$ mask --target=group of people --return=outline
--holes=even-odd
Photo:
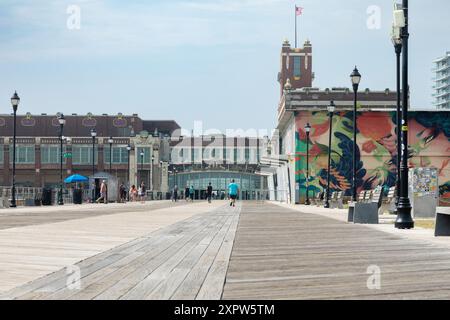
[[[239,193],[239,187],[234,178],[228,186],[228,192],[230,200],[230,206],[234,206]],[[195,189],[193,185],[186,187],[184,191],[184,196],[185,200],[193,202],[195,198]],[[206,190],[206,198],[209,203],[211,203],[213,195],[213,186],[209,183]],[[175,185],[172,191],[172,201],[177,202],[178,200],[178,196],[179,190],[177,185]]]
[[[137,187],[134,185],[131,186],[128,192],[129,196],[129,201],[133,202],[138,201],[144,202],[145,201],[146,191],[146,186],[144,182],[141,182],[141,184],[139,188],[135,188]],[[123,197],[126,198],[126,190],[124,185],[123,189],[124,189],[123,193],[121,191],[121,195],[123,194]]]
[[[122,182],[119,187],[119,196],[120,202],[126,202],[128,196],[128,200],[132,202],[139,201],[144,202],[146,194],[146,186],[144,182],[142,182],[138,189],[133,184],[128,191],[128,193],[125,185]],[[230,202],[230,206],[234,206],[239,193],[239,187],[234,178],[228,186],[228,191]],[[108,188],[107,185],[106,180],[103,180],[100,186],[100,197],[95,201],[98,203],[100,202],[107,203],[107,192]],[[186,186],[184,193],[186,201],[190,201],[193,202],[195,198],[195,189],[193,185],[189,186]],[[211,203],[213,195],[213,188],[210,182],[206,190],[206,198],[209,203]],[[178,202],[178,187],[179,186],[175,185],[172,194],[172,201]]]

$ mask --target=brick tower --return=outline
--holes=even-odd
[[[283,88],[288,78],[290,80],[293,89],[297,89],[307,87],[312,87],[313,76],[312,67],[312,47],[309,40],[305,41],[303,48],[292,48],[287,38],[283,43],[281,54],[281,69],[278,75],[278,81],[280,84],[280,94],[283,95]]]

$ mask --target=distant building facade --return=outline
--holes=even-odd
[[[75,115],[65,115],[66,122],[62,136],[71,138],[64,140],[63,153],[68,156],[64,158],[63,171],[63,177],[76,173],[89,177],[92,176],[92,160],[94,160],[95,172],[106,172],[117,177],[121,182],[128,183],[128,175],[130,171],[130,184],[137,184],[143,181],[155,191],[168,192],[167,172],[168,164],[161,156],[160,152],[164,139],[168,140],[172,132],[180,128],[176,121],[149,121],[143,120],[136,114],[130,116],[119,114],[115,116],[86,114],[85,116]],[[33,187],[53,187],[59,185],[60,179],[60,156],[59,123],[56,115],[37,115],[28,114],[17,116],[16,161],[16,186]],[[12,175],[13,117],[9,115],[0,115],[0,186],[10,186],[12,182]],[[93,153],[93,141],[90,131],[95,128],[97,134]],[[110,150],[109,137],[114,139]],[[127,145],[132,146],[128,157]],[[112,156],[110,164],[110,153]]]
[[[258,174],[261,158],[266,155],[269,141],[267,137],[228,137],[222,134],[197,136],[178,136],[176,134],[171,136],[170,149],[170,173],[169,184],[172,188],[176,185],[180,190],[193,185],[198,199],[203,197],[207,187],[211,183],[216,196],[228,196],[228,184],[233,180],[240,185],[241,199],[260,199],[264,197],[267,189],[267,178]]]
[[[241,197],[250,199],[263,196],[262,190],[267,190],[267,182],[264,177],[257,174],[261,158],[267,150],[268,137],[261,138],[241,137],[228,137],[224,135],[182,136],[180,126],[174,121],[143,120],[137,115],[98,115],[88,114],[83,116],[74,114],[65,116],[63,152],[63,178],[76,173],[91,178],[94,163],[95,179],[103,173],[116,177],[119,183],[139,185],[143,181],[146,185],[148,190],[165,194],[178,185],[180,190],[188,185],[196,188],[196,197],[201,198],[210,182],[217,195],[227,195],[227,186],[233,179],[240,185]],[[60,156],[59,123],[56,115],[37,115],[27,114],[17,116],[16,161],[16,186],[21,187],[47,187],[58,188],[60,181]],[[9,187],[12,183],[13,115],[0,115],[0,186]],[[95,150],[91,134],[91,129],[96,129]],[[111,136],[113,142],[111,147],[109,141]],[[126,149],[129,144],[131,150]]]
[[[434,66],[433,70],[434,74],[433,83],[434,81],[433,90],[434,106],[439,110],[450,110],[450,52],[447,52],[445,56],[439,58],[434,61]]]

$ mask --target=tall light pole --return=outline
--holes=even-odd
[[[162,188],[163,172],[163,161],[160,161],[160,176],[159,189],[162,194]]]
[[[92,176],[93,182],[92,199],[92,203],[96,202],[95,201],[95,142],[97,134],[96,130],[94,127],[92,130],[91,128],[92,146]]]
[[[128,188],[130,185],[130,156],[131,150],[132,148],[130,144],[128,144],[126,148],[127,150],[127,154],[128,156],[127,161],[128,163],[127,168],[127,172]]]
[[[401,174],[400,195],[397,208],[397,218],[395,222],[395,227],[399,229],[410,229],[414,228],[414,222],[411,216],[411,212],[412,208],[408,193],[408,175],[409,171],[408,166],[408,112],[409,94],[408,71],[408,52],[409,30],[408,26],[409,22],[409,13],[408,0],[403,0],[402,7],[404,15],[404,26],[402,29],[401,35],[403,48],[402,61],[402,116],[402,147]]]
[[[15,208],[16,206],[16,197],[15,176],[16,154],[16,118],[18,106],[20,102],[20,98],[17,93],[18,92],[15,92],[11,99],[11,103],[13,108],[13,122],[14,120],[13,127],[13,163],[12,184],[12,195],[10,207]]]
[[[361,75],[356,66],[350,76],[353,88],[354,94],[353,122],[353,147],[352,156],[353,162],[352,160],[353,165],[352,176],[352,202],[357,202],[357,176],[356,178],[357,170],[356,152],[357,150],[357,106],[358,90],[361,79]]]
[[[150,177],[150,189],[153,193],[153,172],[154,160],[155,158],[153,154],[152,155],[151,160]]]
[[[129,143],[126,148],[127,150],[127,185],[127,198],[129,202],[130,200],[130,196],[129,192],[130,188],[130,155],[132,147]]]
[[[141,181],[141,184],[143,180],[142,178],[144,167],[144,154],[145,156],[143,149],[140,153],[141,163],[141,172],[139,176]],[[139,182],[138,183],[139,185]]]
[[[397,161],[396,165],[397,169],[396,194],[396,201],[395,203],[397,208],[399,202],[401,185],[401,156],[402,152],[401,145],[401,123],[402,119],[401,110],[401,61],[402,43],[402,39],[400,33],[400,28],[393,27],[392,40],[394,47],[396,55],[396,82],[397,100],[396,121],[397,151]]]
[[[58,115],[58,120],[60,127],[59,133],[60,147],[60,188],[58,196],[58,205],[64,205],[63,196],[63,131],[66,120],[63,114],[62,113]]]
[[[109,146],[109,152],[110,158],[109,161],[110,159],[109,167],[109,171],[111,175],[112,173],[112,148],[114,141],[113,137],[111,135],[108,140]]]
[[[328,154],[328,160],[327,181],[327,185],[325,201],[324,207],[326,208],[330,208],[330,202],[329,204],[330,194],[330,178],[331,164],[332,134],[332,129],[333,117],[335,109],[335,105],[334,101],[331,101],[329,106],[327,107],[329,115],[329,123],[330,121],[329,129],[329,133]]]
[[[305,205],[310,205],[309,194],[309,140],[310,136],[311,126],[308,122],[305,127],[306,137],[306,151],[307,149],[306,155],[307,153],[306,158],[307,161],[306,166],[306,198]]]

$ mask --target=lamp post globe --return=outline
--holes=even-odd
[[[308,122],[305,126],[306,140],[306,198],[305,205],[310,205],[309,194],[309,177],[310,179],[309,172],[309,139],[311,130],[311,126]]]
[[[11,98],[11,102],[13,109],[13,163],[12,184],[11,197],[12,195],[11,200],[10,207],[14,208],[17,206],[16,203],[16,192],[15,181],[16,175],[15,177],[16,155],[16,131],[17,127],[16,123],[17,113],[18,106],[20,102],[20,98],[17,93],[16,91]]]

